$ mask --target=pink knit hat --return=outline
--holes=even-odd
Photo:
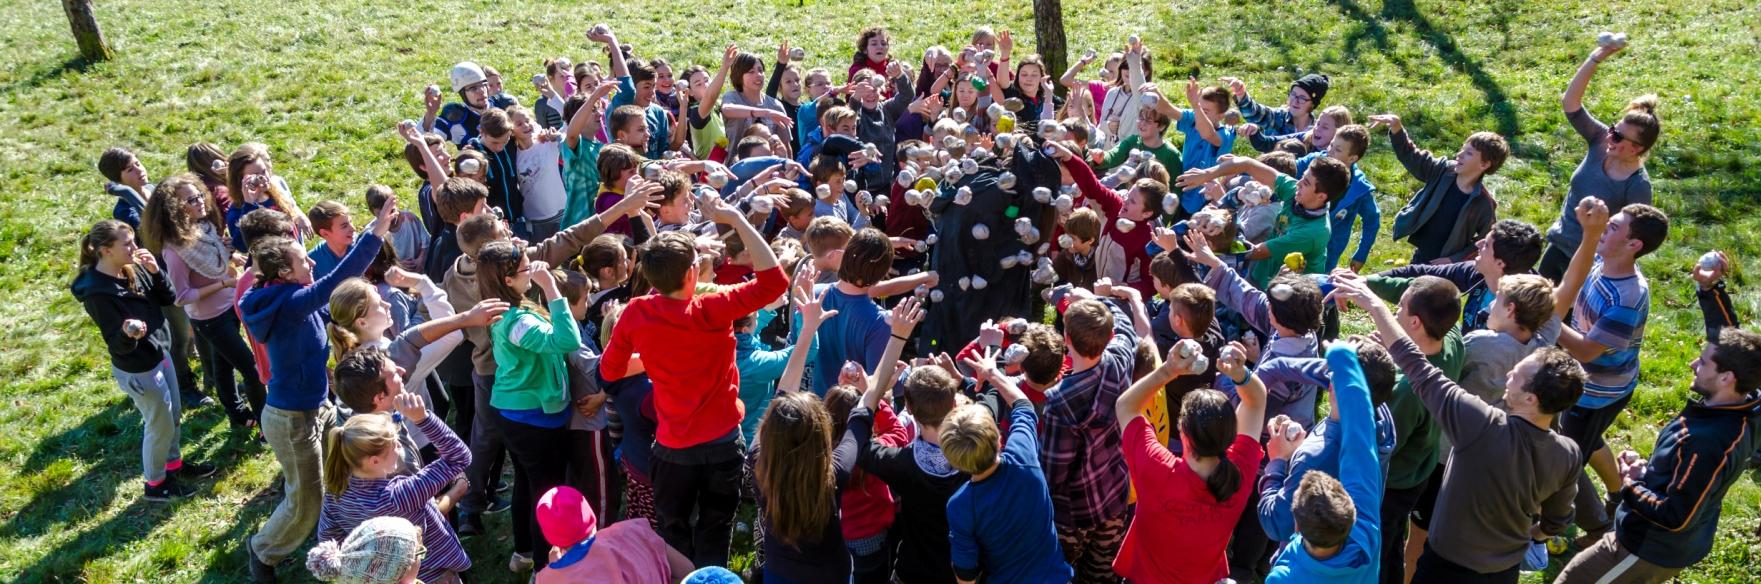
[[[595,513],[581,493],[569,486],[560,486],[551,489],[542,496],[536,507],[535,516],[548,543],[555,547],[566,548],[573,546],[595,535],[597,522]]]

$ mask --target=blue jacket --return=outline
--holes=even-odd
[[[1327,270],[1330,271],[1339,265],[1344,252],[1349,243],[1353,226],[1360,216],[1364,222],[1357,251],[1351,256],[1354,262],[1367,263],[1371,249],[1380,230],[1381,211],[1374,195],[1376,190],[1355,162],[1351,167],[1352,176],[1347,190],[1343,197],[1331,204],[1331,238],[1328,245]],[[1314,159],[1326,154],[1318,152],[1301,157],[1297,163],[1297,176],[1301,177]]]
[[[370,232],[363,235],[333,271],[308,285],[274,282],[250,290],[240,299],[239,310],[248,331],[265,346],[270,366],[267,405],[285,410],[301,411],[318,409],[324,401],[328,388],[326,365],[330,349],[325,330],[329,318],[328,303],[331,293],[343,280],[363,274],[384,244],[380,237]]]
[[[1301,533],[1293,534],[1281,550],[1265,580],[1269,584],[1285,582],[1319,582],[1371,584],[1378,581],[1381,548],[1380,509],[1383,490],[1383,478],[1374,455],[1375,433],[1368,387],[1354,349],[1346,344],[1333,344],[1327,351],[1326,358],[1339,404],[1342,449],[1338,477],[1356,508],[1356,519],[1345,543],[1333,556],[1323,559],[1314,558],[1305,550]]]
[[[1262,496],[1258,504],[1259,522],[1272,541],[1288,540],[1295,530],[1291,509],[1296,489],[1304,475],[1310,471],[1319,471],[1334,476],[1339,474],[1342,441],[1340,421],[1322,417],[1310,430],[1309,434],[1288,461],[1277,459],[1269,461],[1260,481]],[[1320,358],[1273,358],[1256,368],[1255,373],[1269,388],[1275,383],[1301,383],[1319,386],[1330,383],[1326,361]],[[1374,416],[1377,460],[1380,473],[1385,477],[1390,456],[1396,444],[1396,432],[1391,409],[1384,404],[1375,407]]]

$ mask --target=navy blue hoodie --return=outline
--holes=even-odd
[[[329,321],[328,302],[332,292],[343,280],[363,274],[383,245],[383,239],[370,232],[362,235],[336,268],[308,286],[277,281],[261,285],[245,293],[239,303],[239,312],[248,331],[265,346],[271,373],[266,404],[275,408],[294,411],[315,410],[321,406],[328,388],[326,365],[330,348],[324,326]]]
[[[1748,459],[1761,444],[1756,432],[1761,429],[1761,393],[1752,393],[1739,403],[1711,407],[1698,400],[1688,401],[1681,415],[1671,421],[1660,430],[1648,468],[1641,479],[1622,488],[1619,494],[1621,502],[1615,516],[1617,539],[1621,546],[1639,558],[1665,568],[1687,568],[1705,557],[1712,550],[1723,498],[1730,486],[1744,475]]]

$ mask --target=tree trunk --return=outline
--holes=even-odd
[[[93,12],[92,0],[63,0],[63,5],[69,19],[73,34],[83,58],[89,62],[108,60],[111,56],[111,49],[105,39]]]
[[[1055,92],[1059,95],[1065,95],[1066,89],[1056,81],[1065,71],[1067,67],[1066,41],[1065,30],[1062,15],[1061,0],[1034,0],[1033,5],[1036,39],[1036,48],[1046,65],[1045,75],[1052,80]]]

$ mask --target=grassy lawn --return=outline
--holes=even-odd
[[[9,127],[0,137],[0,377],[0,574],[24,582],[232,582],[246,578],[240,543],[273,509],[277,470],[268,451],[231,436],[217,408],[186,417],[183,442],[190,458],[221,463],[222,474],[202,484],[204,496],[169,504],[141,502],[138,472],[139,416],[110,380],[100,340],[68,292],[78,236],[111,208],[94,164],[102,148],[121,144],[138,152],[155,180],[182,169],[182,151],[191,142],[266,142],[304,207],[330,197],[359,208],[366,184],[389,183],[410,197],[415,185],[391,130],[397,120],[420,116],[420,87],[443,83],[449,65],[466,57],[500,68],[514,93],[531,100],[525,81],[547,56],[590,57],[580,33],[593,22],[611,22],[640,53],[666,55],[673,63],[704,62],[729,40],[767,56],[785,38],[842,77],[858,29],[880,23],[893,30],[895,55],[919,55],[930,43],[958,47],[979,23],[1014,29],[1023,47],[1031,47],[1031,2],[1012,0],[977,5],[883,0],[861,4],[726,0],[659,10],[654,3],[398,2],[101,1],[98,16],[119,54],[113,62],[90,66],[79,62],[58,3],[1,0],[0,103]],[[1491,128],[1511,138],[1517,154],[1491,182],[1504,214],[1547,225],[1585,148],[1558,111],[1557,98],[1598,30],[1628,30],[1634,47],[1603,67],[1586,105],[1606,120],[1636,93],[1661,93],[1665,132],[1649,166],[1660,206],[1675,219],[1668,246],[1641,262],[1655,294],[1639,393],[1613,430],[1612,444],[1647,452],[1658,427],[1682,406],[1702,331],[1686,269],[1705,248],[1725,249],[1741,265],[1761,254],[1761,166],[1752,161],[1761,138],[1761,105],[1749,80],[1761,79],[1756,5],[1735,0],[1466,2],[1433,0],[1137,3],[1065,0],[1072,57],[1085,49],[1114,47],[1135,30],[1153,47],[1158,77],[1239,75],[1271,102],[1298,73],[1320,70],[1335,80],[1326,102],[1349,105],[1357,114],[1397,111],[1424,147],[1450,152],[1472,131]],[[1751,582],[1761,555],[1761,489],[1752,473],[1730,493],[1714,554],[1682,577],[1689,582]],[[1379,132],[1365,163],[1389,219],[1417,184],[1402,173]],[[474,582],[509,582],[506,538],[470,541]],[[1761,315],[1761,295],[1739,269],[1732,283],[1742,315]],[[1381,270],[1408,248],[1383,241],[1371,264]],[[310,579],[300,567],[283,566],[284,578]],[[491,532],[506,534],[505,516],[493,520]]]

